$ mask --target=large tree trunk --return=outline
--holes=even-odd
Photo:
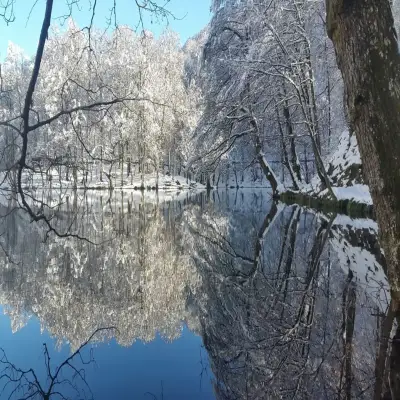
[[[274,107],[276,111],[278,128],[281,136],[282,144],[282,148],[283,164],[288,170],[292,181],[293,189],[297,191],[298,190],[299,190],[298,180],[296,178],[295,172],[289,159],[286,143],[280,118],[279,110],[277,106]],[[282,170],[282,177],[284,180],[284,170]],[[285,108],[284,111],[285,113]]]
[[[351,270],[349,270],[349,278],[342,296],[342,311],[343,317],[342,328],[343,356],[340,380],[340,392],[339,399],[352,400],[353,374],[352,370],[353,350],[353,341],[356,310],[356,286],[352,279]]]
[[[262,150],[262,145],[260,137],[260,133],[258,125],[256,120],[253,116],[250,119],[250,124],[254,131],[256,155],[258,162],[262,169],[266,178],[269,182],[271,186],[274,195],[279,194],[279,189],[280,183],[279,185],[278,179],[266,159]]]
[[[388,351],[390,347],[390,337],[395,317],[395,311],[396,307],[392,299],[387,312],[388,313],[377,317],[381,319],[379,330],[378,343],[375,366],[375,376],[374,399],[375,400],[390,398],[388,383],[389,383],[389,372],[387,371],[388,357]]]
[[[400,295],[400,72],[400,58],[396,34],[393,25],[393,19],[389,0],[327,0],[327,23],[328,35],[333,40],[339,66],[344,79],[350,124],[356,134],[362,159],[364,175],[370,187],[380,229],[380,237],[388,264],[388,273],[393,295],[398,299]]]

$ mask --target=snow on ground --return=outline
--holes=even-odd
[[[368,185],[358,184],[354,184],[356,185],[345,187],[333,187],[333,190],[338,200],[351,200],[355,202],[371,205],[373,204]]]
[[[164,174],[159,174],[158,176],[154,173],[144,175],[143,178],[139,175],[121,176],[121,173],[114,173],[111,177],[112,186],[114,190],[137,190],[143,187],[146,189],[154,189],[158,186],[158,190],[171,191],[194,190],[204,190],[205,186],[200,183],[178,175],[173,176]],[[46,175],[37,173],[33,174],[26,173],[23,177],[23,186],[30,189],[55,189],[70,190],[74,188],[74,184],[72,174],[70,174],[69,180],[64,179],[66,178],[64,172],[61,177],[55,168]],[[103,189],[105,190],[110,188],[110,181],[104,173],[101,180],[99,174],[89,174],[87,177],[82,174],[77,175],[76,189]],[[1,188],[6,190],[7,186],[5,182]]]
[[[332,186],[333,191],[338,201],[339,200],[349,200],[357,203],[369,205],[373,205],[372,199],[368,185],[360,184],[356,184],[350,186],[344,187]],[[320,192],[316,183],[316,177],[310,185],[304,186],[300,192],[310,196],[316,196],[322,198],[326,198],[329,194],[328,188]],[[293,192],[292,188],[289,190]]]
[[[359,203],[373,205],[368,185],[363,184],[361,170],[362,163],[355,134],[350,135],[348,130],[345,130],[340,137],[337,150],[331,156],[328,163],[328,172],[333,184],[333,190],[338,200],[350,200]]]
[[[377,222],[371,219],[367,218],[356,218],[354,219],[346,215],[342,214],[338,214],[335,218],[333,222],[333,225],[339,225],[355,229],[366,229],[370,231],[372,231],[376,233],[378,232],[378,226]]]
[[[361,159],[356,138],[354,134],[351,136],[347,130],[340,136],[338,148],[332,155],[328,163],[328,173],[333,184],[333,190],[338,200],[350,200],[359,203],[373,205],[368,185],[363,184],[361,172]]]
[[[332,154],[328,163],[329,167],[329,173],[334,179],[339,180],[347,180],[346,184],[350,183],[351,177],[346,175],[346,170],[350,167],[354,165],[361,165],[361,159],[356,138],[354,134],[350,136],[348,129],[342,133],[339,139],[338,149]]]
[[[332,188],[335,195],[338,200],[349,200],[357,203],[371,205],[373,204],[368,185],[362,184],[361,165],[361,159],[355,135],[350,136],[348,131],[344,131],[340,137],[338,147],[329,159],[327,166],[327,171],[332,184]],[[321,182],[317,174],[312,179],[310,184],[303,186],[300,191],[309,195],[323,198],[329,195],[328,189],[321,190]]]
[[[345,187],[338,187],[332,186],[333,191],[338,201],[339,200],[350,200],[357,203],[371,205],[373,204],[368,185],[356,184],[351,186]],[[322,197],[326,197],[329,193],[328,189],[325,189],[317,194],[317,196]]]

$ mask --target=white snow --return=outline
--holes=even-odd
[[[143,180],[140,175],[127,176],[121,177],[121,173],[111,174],[112,185],[114,190],[134,190],[138,189],[142,186],[146,189],[154,189],[157,185],[159,190],[170,191],[193,190],[205,190],[205,185],[178,175],[173,176],[161,174],[158,176],[154,173],[144,175]],[[23,186],[32,189],[52,189],[72,190],[74,185],[72,175],[68,181],[65,178],[65,173],[61,178],[56,168],[50,170],[51,180],[48,180],[45,175],[38,174],[30,174],[26,173],[23,177]],[[86,182],[81,172],[77,178],[77,189],[109,189],[109,181],[104,173],[101,182],[98,174],[88,175]],[[0,189],[7,189],[9,185],[5,182]]]
[[[353,165],[358,166],[362,164],[357,142],[355,135],[349,135],[349,131],[345,130],[340,137],[337,150],[331,156],[327,164],[327,169],[330,169],[330,177],[335,182],[340,181],[341,186],[332,185],[333,192],[338,200],[350,200],[358,203],[370,205],[373,204],[368,185],[353,182],[346,174],[349,168]],[[316,195],[320,197],[325,197],[329,195],[328,189],[321,190],[321,182],[317,174],[315,175],[309,184],[302,187],[300,191],[312,195]]]
[[[362,164],[357,142],[356,137],[354,134],[350,136],[349,131],[345,130],[340,137],[338,147],[331,157],[328,163],[329,167],[334,169],[331,173],[331,177],[342,180],[342,186],[333,186],[333,190],[338,200],[351,200],[360,203],[371,205],[373,205],[368,185],[352,182],[349,177],[346,181],[344,173],[347,169],[353,165],[360,165]]]
[[[338,200],[351,200],[360,203],[371,205],[373,204],[368,185],[358,184],[354,184],[356,185],[345,187],[334,187],[332,188]]]
[[[348,216],[343,214],[338,214],[340,215],[337,215],[333,223],[333,225],[341,225],[346,227],[350,227],[356,229],[366,229],[371,230],[375,232],[378,232],[378,226],[377,222],[371,219],[365,218],[358,218],[354,219]]]
[[[371,253],[365,249],[351,245],[340,232],[332,231],[332,237],[330,241],[338,256],[339,260],[339,265],[347,275],[349,267],[354,274],[357,281],[357,285],[364,288],[367,293],[374,299],[376,304],[382,311],[386,311],[387,307],[390,302],[390,290],[388,281],[385,273],[382,267]]]
[[[334,152],[329,161],[328,164],[331,164],[334,168],[332,175],[336,175],[340,173],[344,169],[348,167],[353,164],[361,164],[361,159],[356,138],[354,134],[350,136],[348,129],[342,133],[339,139],[339,144],[337,150]]]

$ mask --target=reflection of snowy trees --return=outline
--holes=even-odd
[[[362,235],[364,229],[340,224],[340,219],[329,218],[302,210],[296,206],[283,208],[272,204],[268,214],[252,212],[253,218],[237,209],[225,214],[211,210],[203,215],[197,209],[187,210],[188,231],[192,246],[194,260],[202,276],[202,289],[196,299],[205,345],[209,353],[216,380],[216,391],[220,399],[245,398],[257,399],[272,398],[348,398],[355,396],[370,399],[374,386],[376,347],[379,336],[376,330],[378,310],[387,311],[383,292],[387,293],[387,283],[378,261],[382,257],[371,251],[367,235]],[[372,291],[366,284],[362,271],[358,271],[354,255],[370,255],[361,266],[371,270],[369,278],[383,277],[380,290],[377,284]],[[343,265],[343,256],[337,253],[337,230],[341,231],[340,240],[348,242],[341,248],[352,261]],[[357,242],[348,238],[358,236]],[[371,236],[372,231],[366,228]]]
[[[236,193],[233,197],[226,193],[213,192],[208,200],[203,194],[198,200],[152,204],[126,194],[109,199],[92,197],[71,198],[57,214],[57,223],[75,223],[74,229],[98,244],[70,239],[49,238],[42,244],[38,225],[27,225],[21,214],[13,213],[3,220],[5,234],[0,239],[6,254],[0,273],[2,294],[1,302],[8,305],[7,312],[11,315],[14,329],[21,327],[32,312],[37,315],[43,326],[60,339],[68,339],[75,347],[99,326],[118,326],[117,341],[126,345],[137,339],[152,340],[157,332],[169,339],[177,338],[184,320],[192,330],[201,334],[210,357],[219,398],[348,398],[353,397],[370,398],[374,390],[384,391],[388,373],[377,374],[380,365],[386,365],[391,350],[390,332],[394,319],[393,313],[386,314],[390,300],[382,255],[377,244],[375,222],[368,220],[355,220],[342,216],[330,217],[294,206],[287,207],[266,201],[262,194]]]
[[[187,319],[186,300],[190,292],[197,290],[199,279],[191,266],[189,258],[179,246],[179,233],[175,226],[174,217],[179,210],[176,202],[159,207],[139,201],[135,202],[125,198],[125,202],[119,201],[116,208],[113,201],[89,205],[90,214],[83,206],[81,217],[76,219],[78,224],[85,225],[90,239],[96,239],[97,245],[84,241],[69,239],[49,238],[43,243],[35,225],[30,225],[18,214],[14,212],[12,219],[3,221],[7,234],[13,235],[13,242],[9,243],[9,253],[14,254],[20,253],[15,265],[4,259],[1,270],[2,304],[6,305],[12,320],[13,329],[17,330],[23,325],[30,314],[36,314],[44,328],[61,340],[68,339],[74,349],[99,327],[118,326],[117,341],[125,346],[137,339],[151,341],[158,332],[168,340],[180,336],[183,320]],[[191,326],[196,327],[195,321],[191,321]]]

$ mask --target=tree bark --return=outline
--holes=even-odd
[[[395,318],[395,306],[393,300],[392,300],[389,306],[387,314],[377,317],[382,319],[380,328],[378,345],[377,350],[375,366],[375,377],[374,400],[378,400],[388,398],[392,396],[387,393],[389,389],[387,386],[389,378],[388,376],[387,365],[388,351],[390,347],[390,336]]]
[[[356,306],[356,286],[352,279],[351,271],[349,269],[349,278],[342,296],[342,310],[343,318],[342,329],[343,353],[343,361],[340,380],[340,393],[339,398],[348,400],[352,400],[353,373],[352,369],[354,328],[355,324]]]
[[[288,170],[292,181],[293,189],[297,191],[298,189],[299,191],[298,181],[296,178],[294,169],[290,163],[287,148],[283,131],[281,123],[280,118],[279,110],[277,106],[275,106],[275,112],[276,110],[278,128],[281,136],[282,144],[282,148],[283,164]],[[282,170],[282,176],[284,179],[284,170]],[[284,112],[285,114],[285,109]],[[293,156],[292,159],[293,161]]]
[[[255,118],[251,117],[250,120],[250,124],[254,130],[255,142],[256,151],[256,155],[258,162],[262,169],[266,178],[269,182],[273,191],[273,195],[277,195],[278,193],[279,182],[272,169],[269,165],[264,156],[262,149],[262,145],[260,137],[260,132]]]
[[[328,34],[334,44],[339,67],[343,76],[351,128],[355,131],[360,150],[365,178],[370,187],[380,229],[380,237],[388,264],[388,273],[393,295],[398,299],[400,292],[400,72],[400,55],[389,0],[327,0],[327,24]]]

